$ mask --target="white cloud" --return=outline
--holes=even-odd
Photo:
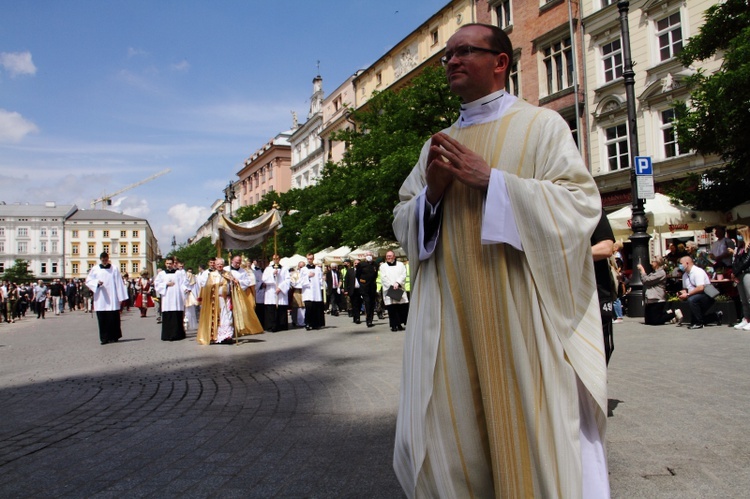
[[[120,198],[117,198],[113,204],[113,209],[114,207],[116,212],[121,210],[124,214],[140,218],[148,219],[151,210],[150,209],[148,201],[144,199],[129,198],[127,195]]]
[[[174,235],[177,241],[184,241],[193,236],[197,228],[206,221],[211,212],[209,207],[199,206],[189,206],[184,203],[180,203],[169,208],[167,214],[173,222],[162,225],[160,233],[165,234]]]
[[[188,61],[184,60],[182,62],[176,63],[170,65],[170,69],[174,71],[185,72],[189,70],[190,69],[190,65]]]
[[[128,58],[130,58],[138,56],[146,56],[149,54],[145,50],[133,48],[134,47],[128,47],[127,52]]]
[[[37,69],[32,60],[32,56],[30,52],[24,52],[10,53],[4,52],[0,53],[0,65],[4,67],[10,73],[11,77],[15,77],[19,75],[34,75]]]
[[[32,122],[24,118],[21,114],[0,108],[0,143],[19,143],[24,137],[30,133],[35,133],[39,131],[38,127]]]

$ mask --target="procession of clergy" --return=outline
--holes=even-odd
[[[223,258],[210,259],[206,268],[195,275],[172,257],[166,257],[164,269],[159,271],[152,282],[144,275],[136,284],[138,291],[135,306],[141,310],[141,317],[146,317],[147,308],[154,306],[151,296],[157,295],[160,309],[161,337],[162,341],[178,341],[186,338],[186,330],[198,328],[196,338],[199,344],[233,344],[239,336],[288,330],[290,311],[293,325],[310,330],[325,327],[325,305],[330,306],[330,314],[335,315],[347,308],[348,301],[358,310],[349,312],[359,324],[359,309],[363,296],[367,325],[371,326],[377,299],[368,299],[368,288],[375,290],[374,275],[380,279],[384,293],[381,298],[388,310],[392,331],[403,330],[408,311],[408,294],[404,292],[408,278],[405,264],[396,261],[393,252],[389,252],[378,270],[369,254],[361,265],[358,259],[351,268],[346,264],[343,274],[334,263],[324,274],[322,267],[315,264],[313,254],[307,254],[307,263],[301,261],[296,268],[289,269],[282,266],[278,255],[274,255],[272,263],[262,270],[254,260],[249,266],[240,255],[232,256],[228,266]],[[103,265],[93,268],[86,282],[95,294],[95,307],[100,324],[100,338],[103,345],[120,339],[119,315],[114,306],[125,293],[116,269],[103,259]]]

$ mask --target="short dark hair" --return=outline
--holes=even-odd
[[[99,255],[100,260],[101,259],[104,258],[109,258],[109,254],[105,251]]]
[[[512,43],[505,31],[498,27],[493,25],[480,23],[472,23],[462,26],[460,29],[472,26],[477,26],[486,28],[491,32],[487,38],[490,48],[508,56],[509,62],[509,66],[506,72],[506,92],[510,79],[510,69],[513,63],[513,48]]]

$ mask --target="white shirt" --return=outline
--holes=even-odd
[[[288,305],[288,293],[290,285],[290,277],[287,269],[280,266],[277,270],[273,265],[269,265],[263,272],[262,277],[262,281],[264,285],[264,304],[269,305]],[[279,294],[275,291],[279,289]]]
[[[173,272],[163,271],[158,273],[154,281],[154,287],[156,291],[160,296],[161,304],[161,312],[181,311],[185,311],[185,294],[188,288],[186,284],[185,271],[178,271]]]
[[[102,268],[101,265],[97,265],[92,268],[86,279],[86,285],[94,294],[93,299],[94,309],[97,311],[116,311],[120,310],[122,301],[128,299],[128,294],[121,275],[119,271],[115,266],[110,264],[110,269]]]
[[[314,301],[319,302],[323,301],[322,294],[322,269],[316,265],[314,269],[311,269],[306,266],[300,269],[300,281],[302,285],[302,295],[303,301]]]
[[[255,277],[253,273],[249,273],[244,269],[240,267],[239,269],[234,269],[230,266],[224,266],[224,271],[229,272],[239,281],[240,286],[243,291],[249,287],[255,285]]]
[[[688,293],[692,292],[697,286],[704,286],[710,284],[710,280],[706,272],[701,268],[695,265],[694,264],[689,272],[684,272],[682,278],[683,284],[683,288],[688,290]]]

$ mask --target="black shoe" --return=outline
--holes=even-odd
[[[361,324],[361,320],[355,320],[354,323],[357,324]]]
[[[399,331],[403,331],[406,329],[402,326],[398,326],[397,329]]]
[[[309,326],[305,326],[305,328],[308,332],[309,331],[313,329],[312,327],[308,325]]]
[[[717,326],[721,326],[722,325],[723,315],[724,315],[722,311],[718,311],[717,313],[716,311],[717,319]]]
[[[393,332],[397,332],[399,329],[396,327],[391,327],[391,331]]]
[[[372,322],[370,322],[368,323],[367,324],[368,329],[370,327],[374,327],[374,324]]]
[[[701,329],[704,327],[703,324],[692,324],[687,328],[691,330],[697,329]]]

